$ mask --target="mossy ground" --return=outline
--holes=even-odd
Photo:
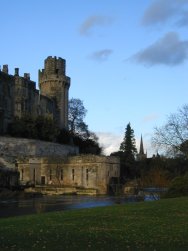
[[[6,218],[0,220],[0,250],[14,250],[18,251],[37,250],[50,250],[48,251],[65,250],[71,251],[77,250],[81,251],[90,250],[121,250],[136,250],[143,251],[148,250],[175,251],[188,250],[188,197],[183,198],[169,199],[164,199],[159,201],[134,203],[130,204],[96,208],[67,211],[48,213],[44,213],[35,215]]]

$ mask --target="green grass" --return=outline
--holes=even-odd
[[[66,250],[70,251],[75,250],[79,251],[92,250],[98,251],[99,250],[129,250],[127,251],[136,250],[143,251],[148,250],[159,251],[188,250],[188,197],[183,198],[167,199],[151,202],[144,202],[106,207],[47,213],[27,216],[15,217],[0,219],[0,250],[14,250],[18,251],[37,250],[47,250],[51,251],[56,250],[62,251]]]

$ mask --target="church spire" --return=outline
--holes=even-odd
[[[142,135],[141,135],[140,148],[139,154],[143,155],[144,153],[144,149],[143,144]]]

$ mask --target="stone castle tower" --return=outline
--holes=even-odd
[[[36,83],[30,79],[30,74],[25,72],[23,77],[19,75],[19,68],[15,68],[15,72],[14,75],[9,74],[8,69],[8,65],[3,65],[3,68],[0,67],[0,134],[6,133],[8,129],[9,124],[11,124],[15,117],[21,118],[28,114],[34,117],[39,115],[46,116],[53,118],[59,128],[68,128],[68,95],[70,84],[70,78],[65,75],[65,67],[66,63],[65,59],[48,56],[44,63],[44,68],[41,72],[39,69],[39,84],[40,90],[36,90]]]
[[[65,75],[66,69],[66,61],[63,59],[49,56],[45,61],[44,64],[44,70],[43,68],[41,72],[39,69],[39,86],[41,95],[45,96],[55,101],[56,107],[56,116],[58,124],[60,128],[67,128],[68,126],[68,95],[70,84],[70,78]]]

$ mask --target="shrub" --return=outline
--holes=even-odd
[[[169,189],[166,195],[166,197],[174,197],[187,196],[188,194],[188,174],[185,174],[187,175],[177,177],[173,179],[169,187]]]

